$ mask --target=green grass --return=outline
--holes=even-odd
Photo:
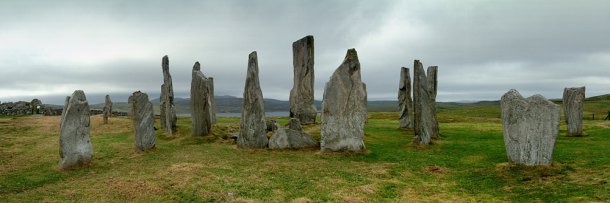
[[[397,113],[370,113],[365,130],[366,153],[320,153],[317,149],[271,151],[238,149],[228,137],[239,129],[239,118],[219,118],[212,135],[200,138],[190,136],[190,118],[178,119],[178,133],[173,137],[166,137],[162,130],[157,131],[157,148],[151,151],[141,152],[134,151],[131,121],[125,118],[110,118],[111,125],[102,125],[100,116],[92,117],[91,138],[94,150],[94,160],[90,165],[68,171],[58,170],[58,117],[0,117],[0,202],[83,201],[123,202],[127,201],[148,202],[168,201],[173,202],[230,202],[234,201],[275,202],[385,202],[430,201],[453,202],[476,201],[552,202],[557,201],[610,201],[610,123],[599,120],[586,120],[584,127],[587,137],[566,137],[564,123],[556,145],[553,165],[546,167],[526,167],[506,163],[499,109],[493,105],[455,107],[438,109],[442,138],[429,147],[412,145],[412,131],[398,129]],[[587,104],[585,111],[595,111],[592,107],[603,109],[609,107],[608,102],[596,101],[600,103]],[[319,125],[307,125],[305,130],[319,140]],[[281,124],[287,124],[287,118],[274,117]]]

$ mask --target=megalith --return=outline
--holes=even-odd
[[[431,71],[431,78],[429,79],[424,71],[422,63],[418,60],[414,60],[414,76],[413,87],[414,109],[414,130],[415,136],[414,143],[425,145],[430,144],[432,138],[438,137],[438,122],[436,118],[435,105],[436,85],[436,71]],[[431,68],[428,68],[429,73]]]
[[[342,63],[334,72],[325,86],[323,97],[321,120],[321,144],[320,142],[321,151],[358,151],[365,150],[364,140],[364,126],[367,119],[367,97],[366,86],[361,80],[360,63],[355,49],[349,49]]]
[[[427,75],[428,89],[430,97],[430,106],[432,114],[431,113],[432,121],[432,125],[430,129],[431,129],[432,133],[430,134],[432,139],[436,139],[440,137],[439,126],[438,121],[436,115],[436,100],[438,84],[437,77],[438,79],[438,67],[436,66],[429,66],[427,69]]]
[[[111,118],[112,112],[112,102],[109,95],[106,95],[105,97],[105,101],[103,109],[103,124],[108,124],[108,120],[110,116]]]
[[[205,136],[211,133],[212,128],[210,108],[210,94],[209,79],[205,76],[201,70],[199,62],[196,62],[193,67],[192,73],[191,90],[190,89],[191,98],[190,102],[191,106],[192,128],[192,136]]]
[[[177,120],[175,107],[174,104],[174,96],[172,80],[169,70],[169,60],[166,54],[162,59],[163,84],[161,85],[160,106],[160,123],[161,128],[165,128],[170,136],[176,131],[176,124]]]
[[[43,106],[41,105],[43,105],[41,101],[42,100],[37,99],[33,99],[30,103],[31,109],[31,114],[39,114],[42,112],[40,111]]]
[[[76,90],[72,95],[67,97],[66,100],[61,118],[60,131],[60,138],[59,142],[60,146],[60,168],[65,169],[80,165],[89,163],[92,159],[93,153],[92,145],[90,141],[90,109],[85,94],[82,90]]]
[[[239,135],[237,139],[237,145],[241,148],[266,148],[268,144],[268,139],[266,133],[266,127],[263,96],[260,86],[258,74],[258,67],[257,54],[254,50],[249,56],[248,66],[243,97],[243,106],[241,114]]]
[[[142,151],[153,148],[155,147],[156,141],[155,133],[154,128],[154,117],[153,106],[149,99],[147,94],[139,91],[135,91],[128,99],[131,113],[131,117],[135,131],[135,145],[136,149]]]
[[[214,78],[212,77],[208,77],[209,87],[209,95],[208,100],[209,98],[210,112],[210,116],[211,124],[215,124],[216,122],[216,113],[215,108],[216,108],[215,104],[214,87]]]
[[[413,103],[411,95],[411,80],[410,76],[409,69],[405,67],[401,67],[400,80],[398,93],[399,115],[399,128],[405,128],[409,129],[413,128]]]
[[[567,125],[567,136],[583,136],[582,124],[583,112],[583,107],[585,99],[585,86],[582,87],[564,88],[563,97],[564,112],[565,118]]]
[[[308,124],[315,123],[317,112],[314,102],[314,40],[313,36],[309,35],[293,43],[293,57],[294,79],[293,87],[290,93],[289,101],[290,105],[290,117],[299,119],[304,124]]]
[[[547,99],[540,95],[535,95],[524,99],[517,90],[512,89],[503,95],[500,102],[502,118],[505,147],[509,161],[520,164],[529,165],[550,165],[552,162],[552,156],[560,124],[560,107]]]
[[[317,147],[318,143],[308,134],[304,132],[300,123],[299,119],[295,118],[290,118],[288,128],[283,127],[276,123],[274,123],[276,129],[274,131],[272,136],[269,141],[269,149],[293,149],[313,147]]]

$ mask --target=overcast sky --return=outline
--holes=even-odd
[[[264,98],[287,100],[292,84],[292,42],[311,34],[315,39],[315,98],[321,100],[325,83],[344,58],[347,49],[356,48],[370,100],[396,100],[400,67],[412,68],[414,59],[420,59],[425,66],[439,65],[438,101],[497,100],[512,87],[526,96],[539,93],[548,98],[560,98],[564,87],[587,86],[587,97],[610,93],[610,0],[491,1],[487,0],[355,1],[292,1],[288,0],[252,1],[48,1],[6,0],[0,2],[0,102],[39,98],[45,103],[63,104],[63,99],[77,89],[84,89],[90,103],[101,103],[105,94],[110,94],[114,101],[124,101],[133,91],[140,90],[155,98],[159,97],[162,80],[161,57],[169,55],[175,95],[181,97],[189,97],[192,65],[199,60],[205,75],[214,77],[216,95],[242,96],[249,52],[258,51],[260,78]]]

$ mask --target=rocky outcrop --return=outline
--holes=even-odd
[[[414,143],[424,145],[430,144],[432,138],[438,137],[438,122],[436,118],[435,105],[436,85],[436,74],[432,74],[432,78],[429,80],[424,71],[422,63],[418,60],[414,60],[414,76],[413,87],[414,109],[414,128],[415,136]]]
[[[103,109],[103,124],[108,124],[108,119],[112,114],[112,102],[109,95],[106,95],[105,98],[105,103]]]
[[[212,77],[208,77],[209,85],[209,94],[210,116],[211,124],[215,124],[216,122],[216,112],[215,108],[216,108],[215,104],[214,87],[214,78]]]
[[[293,43],[293,57],[294,79],[293,87],[290,93],[289,104],[290,102],[290,117],[299,119],[304,124],[308,124],[315,123],[317,112],[314,102],[314,40],[313,36],[309,35]]]
[[[136,149],[142,151],[153,148],[155,147],[156,141],[155,133],[154,128],[154,117],[153,106],[149,99],[147,94],[137,91],[132,94],[128,99],[130,108],[131,119],[133,120],[133,124],[135,131],[135,145]]]
[[[413,128],[413,103],[411,95],[411,80],[409,70],[408,68],[402,67],[401,70],[399,88],[398,92],[399,114],[399,128],[405,128],[409,129]]]
[[[82,90],[76,90],[72,95],[66,98],[60,124],[60,134],[59,143],[60,147],[59,151],[60,157],[60,168],[65,169],[89,163],[92,159],[93,153],[93,149],[90,140],[90,123],[89,106],[85,95]]]
[[[563,94],[563,101],[565,118],[567,125],[567,136],[583,136],[582,124],[583,112],[583,107],[585,99],[585,87],[576,87],[572,88],[565,88]]]
[[[273,123],[276,129],[273,134],[269,141],[269,149],[295,149],[302,148],[317,147],[318,143],[308,134],[304,132],[298,119],[294,118],[290,118],[289,123],[289,128],[285,128],[276,123]]]
[[[161,128],[165,128],[169,136],[173,135],[176,130],[176,124],[177,120],[175,107],[174,104],[174,96],[172,80],[171,76],[169,72],[169,60],[166,54],[162,59],[162,64],[163,80],[164,82],[161,87],[160,104],[160,114]]]
[[[560,114],[560,107],[547,99],[540,95],[535,95],[525,99],[516,90],[512,89],[501,97],[501,104],[504,139],[505,146],[509,161],[520,164],[529,165],[550,165],[552,162],[552,157],[556,139],[559,130]]]
[[[202,73],[199,62],[195,62],[192,72],[191,91],[191,105],[192,127],[192,132],[193,136],[205,136],[211,133],[212,127],[210,108],[210,83],[207,77]]]
[[[237,139],[237,145],[241,148],[266,148],[268,144],[268,139],[266,135],[266,126],[265,119],[263,98],[258,75],[258,70],[257,53],[253,51],[249,56],[248,67],[243,97],[243,105],[240,122],[240,128],[239,135]]]
[[[358,151],[365,150],[364,140],[364,126],[367,119],[367,97],[366,86],[361,80],[360,63],[355,49],[349,49],[342,64],[337,68],[326,84],[323,99],[321,118],[321,141],[320,146],[322,151]]]

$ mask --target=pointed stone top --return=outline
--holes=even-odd
[[[200,71],[200,64],[197,60],[197,63],[196,61],[193,67],[193,71]]]
[[[162,69],[164,70],[168,70],[169,68],[169,60],[167,55],[165,55],[162,59]]]
[[[254,59],[252,58],[257,59],[257,52],[255,51],[251,52],[249,55],[249,59]]]
[[[75,90],[71,97],[71,98],[75,99],[79,101],[86,101],[86,97],[84,91],[82,90]]]
[[[353,60],[358,61],[357,50],[356,52],[355,48],[350,48],[352,49],[348,49],[346,55],[345,60]]]

